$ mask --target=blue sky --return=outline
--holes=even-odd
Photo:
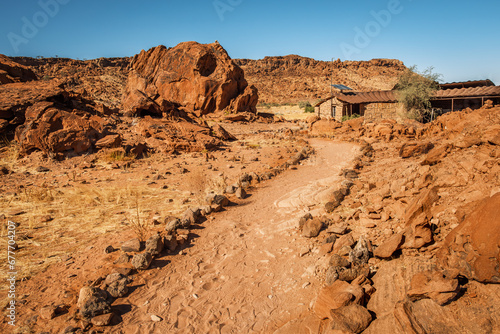
[[[375,58],[393,58],[402,60],[407,66],[416,65],[422,70],[432,65],[445,82],[489,78],[500,86],[500,45],[498,36],[500,32],[500,2],[496,0],[485,1],[387,0],[302,1],[222,0],[177,1],[171,0],[2,0],[0,7],[0,53],[12,56],[55,56],[85,59],[118,56],[131,56],[145,49],[161,44],[172,46],[184,41],[212,42],[218,40],[233,58],[259,59],[268,56],[296,54],[321,60],[341,59],[364,60]]]

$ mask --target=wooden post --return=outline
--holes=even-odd
[[[451,110],[453,113],[454,109],[454,100],[452,97],[452,110]]]

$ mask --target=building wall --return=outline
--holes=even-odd
[[[324,102],[315,108],[316,113],[320,118],[325,119],[332,119],[332,106],[335,107],[335,120],[340,121],[342,117],[345,107],[344,103],[343,103],[335,98],[332,100],[328,100]]]
[[[402,121],[402,115],[404,108],[402,104],[398,103],[392,103],[370,103],[364,105],[364,112],[365,122],[371,122],[380,120],[385,119],[393,119],[398,121]]]

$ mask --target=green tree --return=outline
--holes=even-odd
[[[431,104],[430,100],[436,91],[440,89],[438,81],[441,79],[441,75],[433,72],[433,67],[428,68],[422,72],[418,72],[416,66],[412,66],[405,71],[400,77],[396,87],[398,101],[403,104],[405,111],[405,116],[408,118],[415,119],[419,121],[422,121],[425,115],[431,111]]]

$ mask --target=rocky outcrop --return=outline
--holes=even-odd
[[[8,57],[0,54],[0,85],[9,83],[20,82],[32,81],[37,79],[36,74],[32,70],[27,67],[15,62]]]
[[[173,48],[159,46],[146,51],[142,51],[132,59],[131,68],[122,102],[122,111],[134,114],[146,113],[160,115],[168,115],[180,108],[198,116],[218,111],[239,112],[249,111],[254,113],[258,97],[256,88],[248,85],[242,69],[234,63],[221,45],[217,42],[210,44],[201,44],[194,42],[184,42]]]
[[[485,283],[500,283],[500,193],[482,201],[480,205],[457,227],[447,236],[443,245],[438,253],[438,259],[443,267],[449,267],[458,269],[463,276]]]
[[[392,89],[396,83],[399,76],[406,68],[401,61],[390,59],[373,59],[369,61],[321,61],[296,55],[288,55],[286,56],[267,57],[258,60],[244,59],[236,59],[235,61],[245,72],[245,76],[249,83],[255,85],[259,91],[259,101],[267,103],[288,103],[308,100],[312,103],[319,99],[324,98],[330,95],[330,83],[343,84],[360,91],[381,90]]]
[[[69,153],[69,151],[76,154],[80,154],[89,150],[100,137],[102,130],[102,124],[103,120],[100,117],[87,115],[80,116],[75,113],[66,111],[59,108],[52,102],[38,102],[31,106],[26,111],[26,123],[16,128],[15,138],[21,146],[21,154],[28,154],[36,150],[40,150],[46,153]]]

